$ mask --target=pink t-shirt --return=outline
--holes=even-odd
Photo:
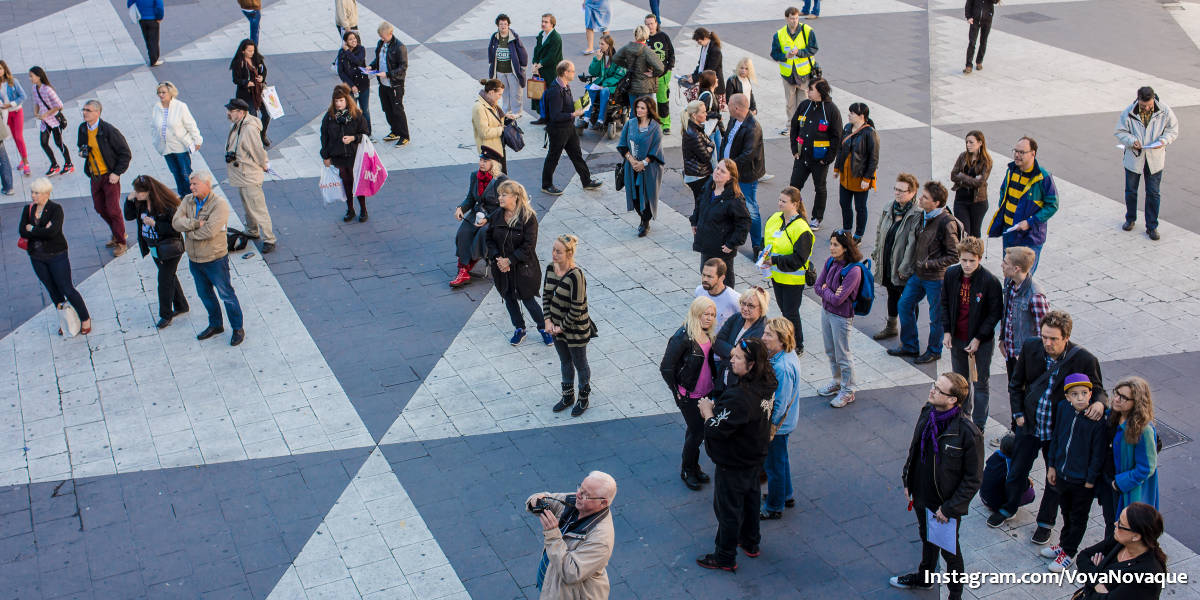
[[[708,359],[713,342],[709,341],[699,344],[704,354],[705,359],[696,384],[696,388],[690,393],[681,386],[678,388],[679,393],[687,397],[696,399],[704,397],[710,394],[714,388],[713,379],[713,374]]]

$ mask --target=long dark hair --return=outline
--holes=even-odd
[[[692,38],[695,42],[704,39],[708,39],[713,47],[717,48],[721,48],[721,41],[715,32],[699,26],[694,32]]]
[[[1162,517],[1158,510],[1148,504],[1140,502],[1134,502],[1126,507],[1125,512],[1130,531],[1141,536],[1143,542],[1165,568],[1167,561],[1167,556],[1158,543],[1158,539],[1164,531],[1164,525]]]
[[[133,188],[136,192],[148,194],[148,213],[157,215],[173,213],[180,203],[180,199],[175,192],[158,180],[148,175],[140,175],[133,180]]]
[[[865,103],[857,102],[850,105],[848,109],[851,113],[862,116],[864,119],[866,124],[873,127],[875,125],[869,116],[869,108]]]
[[[45,85],[45,86],[53,88],[48,78],[44,69],[39,66],[31,66],[28,72],[33,74],[38,77],[40,85]]]
[[[830,102],[832,99],[832,92],[831,87],[825,79],[817,76],[809,81],[809,87],[815,89],[820,94],[822,102]],[[858,114],[866,114],[864,113],[855,113]]]
[[[760,338],[745,338],[734,346],[746,354],[747,361],[752,364],[745,375],[739,376],[742,383],[760,383],[767,384],[772,388],[776,387],[777,380],[769,360],[769,355],[765,345]]]
[[[649,96],[644,96],[636,99],[631,110],[631,114],[632,120],[637,121],[636,109],[639,104],[645,104],[647,111],[647,116],[649,121],[658,123],[662,123],[657,111],[656,101]]]
[[[976,156],[967,155],[967,164],[973,167],[978,164],[984,165],[986,169],[990,169],[992,165],[992,160],[988,151],[985,136],[980,130],[970,130],[965,137],[973,137],[979,141],[980,147]]]
[[[863,256],[850,231],[838,229],[831,234],[831,239],[836,239],[844,250],[843,261],[848,264],[862,261]]]
[[[236,69],[238,65],[242,64],[244,60],[243,54],[246,46],[254,46],[254,53],[250,61],[256,66],[261,66],[264,62],[262,55],[259,51],[258,44],[248,38],[242,40],[239,44],[237,50],[230,63],[230,70]]]
[[[341,98],[346,101],[346,108],[352,118],[357,118],[362,114],[361,110],[357,104],[349,87],[344,83],[340,83],[334,87],[331,97],[331,103],[328,109],[327,114],[332,118],[336,112],[336,99]]]

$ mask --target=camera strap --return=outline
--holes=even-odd
[[[238,124],[236,130],[236,135],[234,139],[234,144],[232,149],[227,146],[227,152],[232,152],[236,154],[237,151],[240,146],[240,138],[242,130],[244,124],[245,116]]]

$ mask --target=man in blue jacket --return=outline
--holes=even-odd
[[[586,191],[600,188],[602,184],[592,178],[582,153],[578,133],[574,126],[574,119],[582,115],[585,109],[576,109],[570,88],[570,82],[575,76],[575,66],[569,61],[563,60],[556,67],[557,78],[549,85],[542,99],[549,145],[542,171],[542,191],[547,194],[557,196],[563,193],[562,189],[555,187],[553,183],[553,175],[563,151],[565,150],[579,176],[582,186]]]
[[[1002,237],[1004,249],[1016,246],[1030,247],[1035,253],[1035,262],[1030,272],[1031,276],[1036,270],[1047,235],[1047,222],[1058,210],[1057,190],[1050,172],[1037,163],[1037,142],[1030,137],[1026,136],[1019,139],[1013,150],[1014,160],[1009,163],[1000,192],[1000,201],[989,228],[988,237]]]
[[[146,45],[150,67],[162,65],[164,61],[160,58],[159,39],[159,32],[160,24],[164,16],[164,9],[163,0],[127,0],[127,8],[136,5],[139,16],[138,22]]]

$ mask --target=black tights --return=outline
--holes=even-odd
[[[353,193],[355,179],[353,171],[353,164],[335,163],[338,172],[343,185],[343,189],[346,197],[347,212],[353,214],[354,207],[351,194]],[[357,197],[361,213],[366,214],[366,209],[365,205],[366,197],[359,194]]]
[[[53,135],[54,142],[62,154],[64,159],[64,166],[71,166],[72,163],[70,155],[62,140],[62,127],[56,127],[51,129],[41,130],[40,135],[40,145],[50,161],[52,167],[58,165],[49,142],[51,135]]]

